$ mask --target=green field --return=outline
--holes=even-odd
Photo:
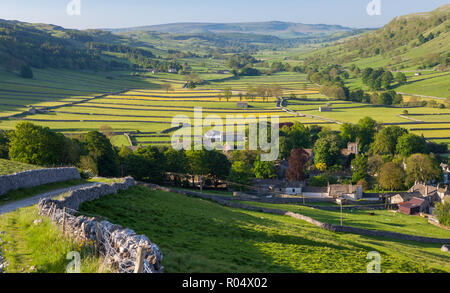
[[[409,216],[387,210],[377,210],[373,211],[367,210],[343,210],[343,225],[368,229],[379,230],[401,233],[420,236],[443,238],[450,238],[450,231],[440,228],[428,223],[427,219],[422,218],[418,216]],[[251,202],[243,202],[244,204],[252,206],[263,207],[288,211],[299,213],[325,223],[340,225],[340,212],[337,208],[335,211],[327,211],[298,205],[278,204],[271,204]],[[372,211],[375,215],[371,215]]]
[[[128,191],[83,204],[80,212],[104,216],[111,221],[133,229],[139,234],[144,234],[159,245],[164,255],[163,264],[168,272],[338,272],[365,272],[367,264],[367,252],[378,251],[382,257],[381,272],[450,272],[449,256],[440,251],[440,245],[426,244],[345,234],[338,234],[326,231],[302,221],[283,216],[278,216],[229,208],[207,201],[159,191],[151,191],[143,187],[134,187]]]

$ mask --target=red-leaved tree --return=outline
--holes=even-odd
[[[289,167],[286,173],[286,176],[287,180],[291,182],[296,181],[300,181],[304,179],[305,179],[306,174],[305,169],[306,171],[306,165],[309,159],[309,154],[303,149],[293,149],[290,156],[288,160],[289,164]]]

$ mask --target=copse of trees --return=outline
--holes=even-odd
[[[46,127],[38,126],[28,122],[22,122],[17,124],[14,131],[9,134],[9,156],[12,160],[24,163],[46,166],[58,166],[76,163],[79,156],[79,151],[77,142],[67,138],[62,134],[53,131]]]

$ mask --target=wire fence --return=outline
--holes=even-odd
[[[154,255],[160,252],[158,247],[152,243],[144,236],[139,236],[129,229],[124,229],[107,221],[106,218],[96,215],[82,215],[76,210],[61,206],[57,203],[51,201],[46,203],[41,201],[39,205],[41,214],[47,216],[55,223],[61,227],[64,235],[71,235],[77,242],[91,247],[96,256],[101,257],[103,260],[101,268],[103,272],[130,273],[155,273],[164,271],[160,263],[162,256]]]

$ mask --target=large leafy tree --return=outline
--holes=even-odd
[[[167,149],[164,154],[166,158],[166,168],[168,172],[183,173],[187,173],[189,170],[189,163],[185,150],[176,150],[172,148]]]
[[[305,179],[306,175],[306,165],[308,161],[309,157],[308,153],[303,149],[295,149],[291,151],[291,155],[289,158],[289,167],[286,173],[286,178],[290,181],[300,181]]]
[[[70,142],[62,134],[54,132],[47,127],[38,126],[28,122],[21,122],[16,125],[15,131],[11,133],[10,138],[9,157],[14,161],[45,166],[51,166],[64,165],[72,162],[67,162],[67,147]]]
[[[86,147],[89,152],[89,156],[91,156],[96,163],[98,170],[98,175],[106,177],[113,177],[119,175],[119,167],[117,155],[110,141],[106,136],[101,133],[97,131],[92,131],[85,134],[84,140]]]
[[[351,164],[352,170],[352,180],[355,184],[361,180],[366,180],[368,176],[368,158],[364,155],[356,155],[356,156],[354,160],[353,159]]]
[[[423,137],[413,134],[404,134],[403,136],[399,137],[398,142],[396,148],[396,152],[401,155],[407,157],[411,155],[411,154],[420,153],[427,153],[428,151],[428,145],[426,141]]]
[[[415,182],[424,183],[434,180],[438,180],[442,178],[442,171],[437,160],[433,157],[429,155],[423,154],[412,154],[406,161],[406,171],[408,182],[411,184]]]
[[[394,191],[403,189],[404,185],[405,173],[403,169],[397,164],[392,162],[388,162],[381,167],[380,173],[378,177],[378,181],[381,187],[387,190]]]
[[[344,123],[341,127],[341,132],[340,134],[342,138],[344,144],[346,144],[349,142],[354,142],[356,141],[358,137],[359,129],[358,125],[356,125],[349,123]]]
[[[373,142],[375,134],[376,134],[378,126],[376,121],[369,117],[366,117],[361,119],[358,123],[359,131],[358,135],[358,139],[360,146],[360,150],[363,151]]]
[[[375,139],[371,146],[371,152],[375,154],[386,155],[395,155],[396,151],[397,144],[400,137],[408,133],[406,129],[395,126],[391,126],[389,127],[383,128],[380,132],[376,134]]]
[[[145,148],[140,148],[135,152],[145,158],[149,162],[148,175],[150,181],[155,182],[162,182],[165,175],[166,169],[166,158],[164,154],[160,148],[153,146],[149,146]]]
[[[314,160],[315,164],[323,163],[327,166],[333,166],[341,163],[341,150],[342,142],[340,136],[336,134],[329,133],[320,137],[316,142],[314,146]]]
[[[273,161],[258,161],[260,160],[256,161],[254,167],[254,171],[256,178],[263,179],[271,179],[276,177],[276,171],[275,166]]]
[[[235,161],[232,165],[228,179],[229,181],[247,185],[248,183],[249,185],[254,174],[252,169],[249,165],[242,161]]]
[[[281,138],[280,139],[280,155],[282,159],[286,159],[290,156],[291,150],[299,148],[306,148],[310,147],[311,143],[311,139],[309,130],[301,123],[295,122],[293,126],[291,127],[286,126],[282,127],[280,134]]]

